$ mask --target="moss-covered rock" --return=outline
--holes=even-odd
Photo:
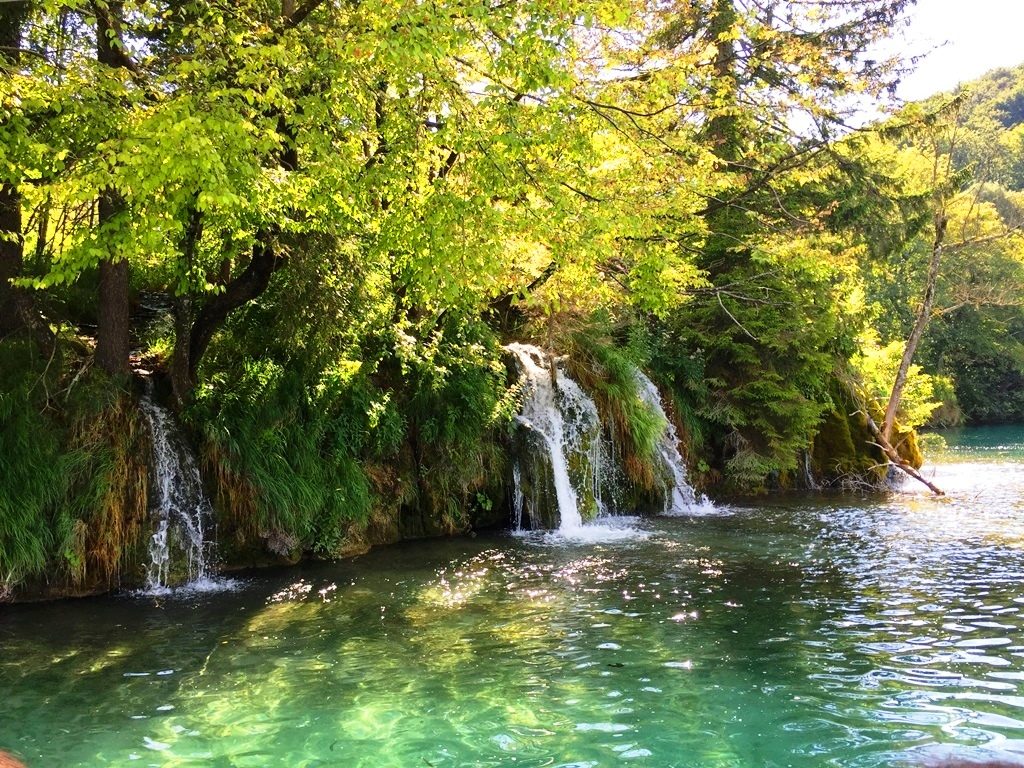
[[[917,433],[913,430],[901,431],[898,424],[895,431],[895,446],[900,457],[915,469],[920,469],[924,462],[924,457],[920,448]]]
[[[878,483],[884,476],[885,458],[880,448],[876,445],[865,414],[842,384],[836,380],[832,388],[833,407],[826,412],[811,447],[811,470],[817,482],[825,484]]]

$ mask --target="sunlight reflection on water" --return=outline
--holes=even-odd
[[[358,559],[248,576],[236,592],[147,601],[119,598],[1,609],[0,632],[0,746],[24,755],[32,766],[401,766],[614,765],[709,767],[922,765],[938,759],[1011,759],[1024,754],[1024,554],[1021,543],[1024,467],[1002,454],[997,464],[964,449],[936,463],[934,475],[950,496],[938,500],[908,487],[890,497],[770,498],[720,516],[618,520],[608,526],[623,537],[571,543],[544,535],[481,537],[381,549]]]

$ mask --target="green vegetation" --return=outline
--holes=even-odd
[[[139,580],[140,537],[147,522],[147,441],[131,398],[100,374],[62,369],[59,362],[40,364],[27,344],[7,341],[3,346],[4,365],[0,370],[0,420],[0,556],[0,585],[10,585],[49,574],[57,585],[65,581],[76,589],[99,590]]]
[[[656,489],[657,441],[665,426],[664,420],[651,411],[641,398],[635,371],[646,364],[643,347],[636,339],[617,342],[612,328],[605,327],[603,322],[582,330],[571,335],[566,350],[569,354],[570,370],[574,379],[593,397],[602,415],[602,422],[608,425],[617,448],[622,452],[622,463],[629,480],[639,489],[649,491]]]
[[[501,344],[526,339],[564,355],[621,440],[626,472],[640,495],[656,485],[651,462],[662,427],[638,395],[633,369],[641,366],[660,384],[696,477],[705,485],[746,492],[798,484],[876,482],[885,460],[920,464],[911,430],[929,424],[1024,418],[1024,324],[1021,307],[1024,201],[1024,70],[994,73],[959,93],[904,107],[876,125],[851,131],[846,116],[859,97],[883,98],[900,65],[871,53],[911,2],[878,0],[806,6],[712,0],[684,3],[525,0],[413,3],[246,0],[227,6],[195,0],[0,2],[0,583],[7,587],[53,574],[86,588],[135,579],[145,530],[146,438],[133,402],[131,372],[148,371],[196,445],[232,562],[335,554],[402,537],[454,532],[505,519],[511,426],[519,403]],[[894,452],[877,454],[872,424]]]

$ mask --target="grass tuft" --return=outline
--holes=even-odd
[[[148,443],[131,395],[97,372],[81,368],[77,357],[40,361],[24,342],[6,341],[0,344],[0,587],[5,593],[28,581],[58,582],[62,579],[86,589],[104,589],[118,585],[125,572],[136,565],[146,532],[147,486],[146,460]]]

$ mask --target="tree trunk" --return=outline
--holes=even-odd
[[[185,295],[177,297],[174,308],[174,329],[175,337],[170,366],[170,374],[172,393],[176,406],[179,410],[188,402],[195,384],[190,359],[190,333],[193,317],[191,296]]]
[[[96,360],[101,369],[114,376],[127,375],[130,342],[129,266],[126,260],[111,253],[110,257],[99,264],[99,303]],[[101,3],[93,3],[97,20],[97,61],[113,68],[126,66],[120,33],[121,3]],[[124,203],[115,190],[107,189],[100,193],[98,224],[101,232],[123,209]]]
[[[711,11],[707,32],[708,43],[715,47],[713,88],[718,91],[715,95],[724,101],[709,122],[706,131],[714,155],[729,164],[737,160],[741,140],[737,116],[734,110],[737,96],[736,69],[737,62],[736,43],[733,37],[734,29],[739,19],[733,0],[716,0]]]
[[[924,484],[936,495],[944,495],[943,491],[922,476],[901,457],[891,443],[895,420],[914,355],[930,319],[936,292],[946,228],[949,222],[941,206],[934,216],[934,235],[923,299],[906,345],[887,405],[882,428],[878,427],[869,414],[868,422],[879,446],[891,463],[913,478]]]
[[[945,233],[948,221],[943,211],[935,213],[934,222],[935,231],[923,299],[916,318],[915,323],[907,342],[885,412],[881,435],[887,443],[890,442],[897,412],[907,380],[914,355],[929,321],[934,303]]]
[[[176,297],[174,308],[174,348],[172,354],[170,373],[173,397],[179,410],[187,403],[195,383],[190,353],[192,324],[194,319],[193,298],[187,291]],[[204,226],[203,216],[198,207],[198,193],[189,214],[181,246],[182,257],[188,272],[193,268]],[[231,272],[221,282],[226,284]]]
[[[48,356],[53,352],[55,340],[54,335],[48,324],[37,310],[30,291],[11,285],[11,281],[21,276],[23,263],[23,250],[21,197],[17,189],[10,185],[1,185],[0,190],[0,337],[20,331],[27,331],[43,353]]]
[[[10,281],[19,276],[22,268],[22,228],[21,197],[16,187],[4,183],[0,188],[0,335],[5,335],[21,328],[21,314],[17,305],[16,290]],[[20,61],[21,29],[26,9],[22,3],[0,4],[0,65],[5,70],[16,67]]]
[[[5,335],[20,329],[23,325],[16,288],[10,283],[20,275],[22,266],[22,229],[21,198],[16,188],[10,185],[1,185],[0,190],[0,335]]]
[[[906,474],[925,485],[935,494],[939,496],[946,495],[943,491],[920,474],[916,469],[900,456],[898,451],[883,434],[869,414],[867,418],[868,425],[876,439],[879,446],[888,460]]]
[[[265,291],[274,272],[285,263],[277,256],[275,239],[268,233],[262,232],[257,235],[251,260],[241,274],[227,284],[224,291],[212,297],[197,313],[189,337],[187,381],[190,389],[195,383],[198,366],[215,334],[222,326],[231,312],[256,298]]]
[[[17,305],[17,290],[10,284],[22,271],[22,199],[16,187],[10,184],[1,184],[0,189],[0,336],[5,336],[22,328],[22,316]],[[7,77],[6,71],[15,69],[20,59],[19,49],[22,45],[22,28],[28,8],[22,3],[0,4],[0,66],[4,71],[2,76]]]
[[[223,280],[224,290],[208,299],[198,310],[191,296],[178,296],[175,309],[175,343],[171,365],[171,384],[176,403],[180,407],[188,402],[197,381],[198,367],[216,333],[222,326],[232,312],[259,297],[268,287],[273,274],[285,264],[286,260],[278,255],[276,237],[273,233],[262,231],[257,233],[250,260],[243,271],[232,280]],[[201,230],[197,228],[196,239]]]
[[[17,186],[3,183],[0,187],[0,336],[26,329],[46,355],[53,351],[54,338],[49,326],[37,312],[31,293],[12,284],[12,280],[21,276],[23,268],[22,198]],[[6,75],[6,71],[15,69],[20,64],[21,29],[30,9],[29,2],[0,4],[0,74]]]
[[[113,376],[126,375],[128,371],[128,361],[130,345],[130,310],[128,294],[129,284],[129,269],[127,261],[108,259],[99,264],[99,298],[96,361],[102,370]],[[100,229],[121,211],[122,203],[110,192],[103,192],[99,202],[99,225]]]

